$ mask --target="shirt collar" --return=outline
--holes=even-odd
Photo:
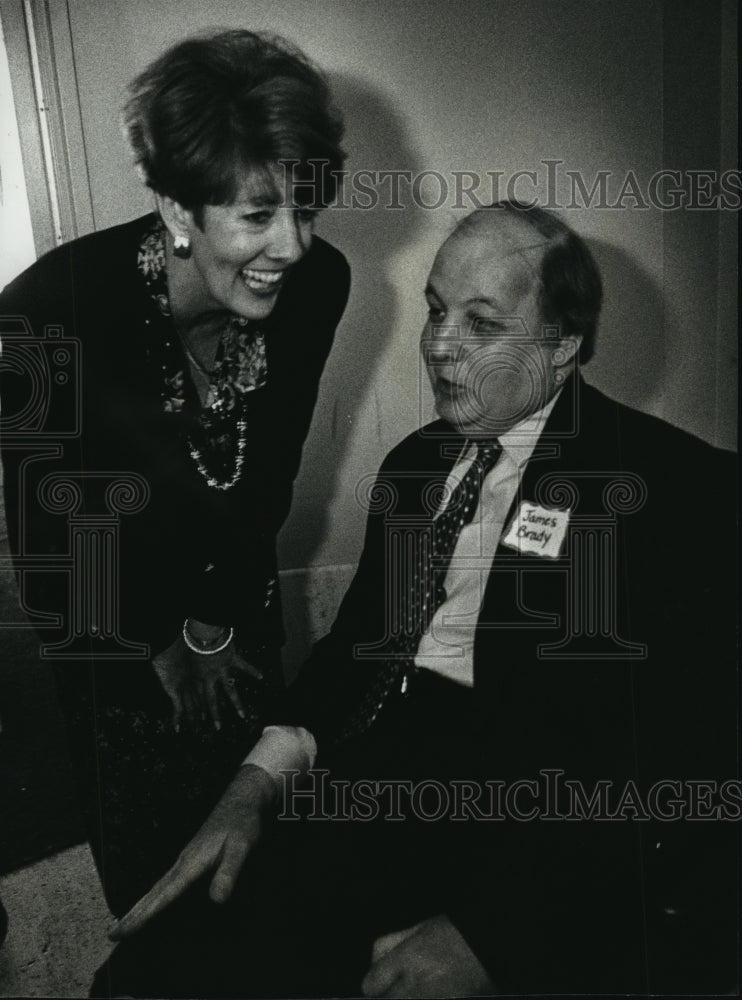
[[[548,403],[541,409],[532,414],[498,438],[504,451],[514,459],[519,464],[529,459],[535,447],[562,390],[560,389]]]

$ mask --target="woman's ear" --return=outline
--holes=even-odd
[[[178,238],[189,241],[194,223],[192,213],[169,196],[158,194],[156,196],[158,211],[170,234],[174,241]]]

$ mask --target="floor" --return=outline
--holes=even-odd
[[[48,672],[37,665],[35,634],[9,625],[15,618],[12,576],[0,559],[0,675],[0,789],[3,801],[0,817],[0,867],[0,895],[9,917],[8,935],[0,950],[0,997],[86,997],[94,973],[110,949],[106,934],[113,922],[105,904],[88,844],[67,847],[79,839],[79,825],[70,806],[73,785],[64,760],[62,728]],[[284,660],[289,678],[303,660],[311,643],[328,631],[354,568],[345,565],[284,572],[280,575],[287,636]],[[4,550],[0,518],[0,556]]]
[[[111,948],[106,935],[113,922],[105,904],[89,847],[85,844],[71,848],[0,878],[0,894],[9,916],[8,935],[0,950],[0,997],[86,997],[94,972],[104,960]]]

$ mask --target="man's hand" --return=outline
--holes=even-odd
[[[362,983],[362,992],[365,997],[404,998],[445,998],[495,995],[495,989],[486,971],[458,931],[445,915],[439,915],[407,929],[386,935],[376,940],[373,947],[371,966]]]
[[[115,926],[109,935],[112,941],[132,935],[183,893],[203,875],[216,869],[210,885],[209,896],[215,902],[225,902],[231,893],[249,852],[260,839],[265,821],[277,803],[278,791],[276,783],[263,768],[244,764],[201,829],[181,853],[175,864],[135,906]]]
[[[245,719],[245,710],[235,686],[235,676],[239,673],[247,673],[257,678],[261,677],[260,673],[239,654],[231,642],[224,650],[212,655],[202,655],[189,650],[181,635],[172,645],[152,659],[153,666],[163,688],[173,704],[173,723],[177,731],[185,721],[191,723],[208,715],[216,729],[220,729],[222,724],[221,707],[223,702],[229,702],[240,717]]]

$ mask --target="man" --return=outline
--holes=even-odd
[[[565,224],[546,211],[506,202],[473,213],[440,248],[426,290],[429,313],[421,344],[440,419],[409,437],[389,454],[370,493],[366,540],[357,573],[329,636],[323,640],[210,818],[173,868],[119,925],[114,936],[130,936],[205,875],[213,902],[233,901],[209,915],[211,996],[230,995],[220,978],[225,951],[233,956],[241,995],[313,995],[442,996],[514,993],[721,992],[735,988],[735,904],[732,823],[740,815],[735,769],[733,586],[715,537],[733,525],[727,458],[693,437],[611,401],[584,383],[576,369],[592,355],[602,294],[599,272],[586,246]],[[316,774],[302,824],[278,823],[278,848],[260,848],[241,871],[285,788],[281,772],[310,770],[316,758],[336,779],[335,820],[339,788],[356,793],[365,778],[378,793],[416,781],[406,804],[375,811],[387,822],[321,822]],[[135,990],[115,975],[124,960],[146,966],[147,933],[133,936],[105,973],[120,992]],[[415,794],[424,782],[445,802],[448,816],[428,823],[436,808]],[[162,914],[153,923],[154,940],[178,939]],[[183,914],[197,894],[195,889],[174,907]],[[216,943],[239,930],[219,959]],[[283,817],[297,815],[291,798]]]

